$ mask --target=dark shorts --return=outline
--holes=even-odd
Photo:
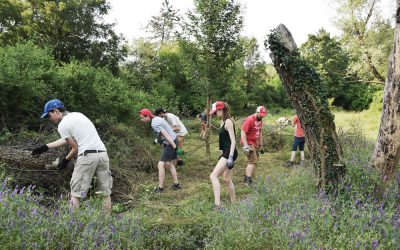
[[[220,156],[219,159],[222,157],[226,159],[230,158],[229,157],[230,149],[225,149]],[[238,156],[238,152],[236,148],[235,147],[233,158],[234,162],[236,160]]]
[[[298,147],[300,151],[304,151],[305,137],[296,137],[295,135],[294,140],[292,147],[292,151],[297,151],[297,149]]]
[[[177,153],[176,151],[171,145],[163,144],[163,147],[161,155],[160,161],[165,162],[169,162],[177,159]],[[175,144],[178,145],[178,143],[177,139],[174,140]]]

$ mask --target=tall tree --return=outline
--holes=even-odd
[[[371,81],[383,84],[385,83],[386,68],[381,66],[386,64],[386,61],[390,53],[390,38],[392,37],[393,31],[389,20],[382,19],[378,6],[379,0],[339,0],[334,2],[338,4],[337,12],[338,14],[337,26],[343,31],[343,43],[347,44],[347,48],[352,56],[352,60],[350,65],[352,70],[360,76],[366,82]]]
[[[297,46],[289,30],[281,23],[276,29],[274,29],[265,42],[266,47],[270,49],[271,53],[271,58],[284,86],[304,128],[309,148],[312,156],[314,168],[319,180],[319,187],[325,189],[331,184],[335,185],[340,177],[344,174],[344,168],[339,165],[342,153],[341,145],[337,137],[333,116],[329,109],[320,77],[316,72],[302,57],[298,51]]]
[[[145,29],[152,35],[151,38],[156,39],[162,46],[166,42],[170,41],[171,38],[173,38],[180,21],[180,17],[178,11],[173,9],[168,0],[164,0],[161,8],[159,16],[152,16],[151,19]]]
[[[373,154],[373,163],[376,168],[380,170],[384,180],[389,180],[393,177],[398,165],[400,158],[400,0],[397,0],[396,15],[396,22],[393,46],[393,49],[389,61],[388,74],[388,78],[385,86],[381,122],[377,141],[374,153]]]
[[[52,49],[55,59],[61,62],[69,62],[73,59],[91,61],[94,66],[105,66],[111,69],[115,72],[118,68],[118,63],[125,58],[126,49],[121,45],[124,39],[113,31],[113,24],[108,24],[104,22],[103,17],[107,15],[110,8],[109,3],[105,0],[3,0],[10,11],[7,18],[0,18],[0,26],[3,31],[0,35],[0,41],[4,44],[13,44],[22,40],[30,40],[39,46],[46,46]]]
[[[195,72],[203,74],[205,82],[202,83],[206,99],[207,110],[210,107],[212,98],[223,98],[225,86],[227,85],[229,77],[229,69],[233,66],[236,59],[240,57],[243,49],[240,45],[240,33],[243,27],[243,18],[240,4],[235,0],[194,0],[195,9],[188,12],[188,21],[183,28],[188,40],[192,39],[194,40],[200,56],[198,62],[204,63],[205,72]],[[207,154],[210,155],[210,150],[207,138]]]
[[[334,98],[333,105],[345,108],[345,109],[358,110],[367,109],[372,99],[373,93],[377,88],[376,84],[361,85],[357,76],[349,72],[350,57],[347,51],[342,48],[342,44],[335,38],[332,38],[328,32],[321,28],[316,34],[308,35],[308,39],[300,48],[303,56],[318,72],[322,79],[322,83],[326,85],[327,93],[327,98]]]

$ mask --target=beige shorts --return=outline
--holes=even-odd
[[[92,153],[80,156],[77,158],[72,176],[70,183],[71,189],[71,195],[75,197],[81,198],[86,196],[91,184],[94,174],[96,174],[97,182],[96,180],[96,185],[99,191],[103,192],[103,196],[107,196],[111,194],[111,189],[113,184],[113,180],[109,168],[109,158],[107,152],[103,152],[99,153]]]
[[[247,155],[248,163],[251,164],[257,164],[258,162],[259,153],[257,151],[254,146],[255,145],[249,145],[251,149],[250,153]]]

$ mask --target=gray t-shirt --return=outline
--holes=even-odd
[[[151,122],[151,126],[157,135],[160,135],[161,130],[164,129],[171,137],[174,141],[176,139],[176,135],[173,131],[172,127],[163,119],[160,117],[157,116],[153,118]],[[166,141],[164,136],[161,137],[164,139],[164,143],[169,145],[170,144],[167,140]]]

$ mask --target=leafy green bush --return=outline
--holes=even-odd
[[[0,47],[0,110],[2,122],[0,128],[4,127],[15,128],[20,128],[28,125],[32,127],[38,125],[39,120],[37,119],[40,115],[40,111],[37,107],[41,107],[44,102],[52,92],[52,85],[50,83],[52,78],[54,63],[53,59],[48,50],[39,48],[31,43],[13,45],[12,46]]]

